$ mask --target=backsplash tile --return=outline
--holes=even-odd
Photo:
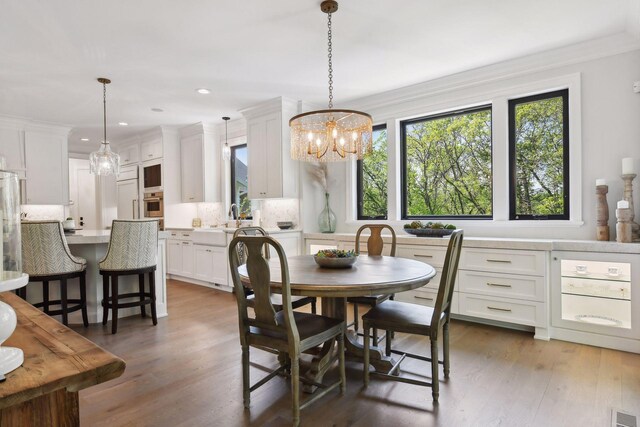
[[[22,205],[21,208],[23,215],[26,214],[26,220],[58,220],[63,221],[65,218],[64,206],[60,205]]]
[[[293,221],[295,229],[300,227],[299,213],[300,207],[299,199],[272,199],[270,200],[261,200],[261,212],[262,226],[265,228],[273,228],[277,227],[277,222],[282,221]]]
[[[222,203],[199,203],[197,206],[197,213],[199,218],[201,218],[203,226],[216,226],[225,220],[224,208]]]

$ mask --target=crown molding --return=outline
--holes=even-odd
[[[68,135],[72,128],[70,125],[66,125],[28,119],[20,117],[4,115],[0,115],[0,127],[2,128],[23,131],[47,133],[56,133],[64,136]]]

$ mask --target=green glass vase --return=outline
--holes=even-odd
[[[323,210],[319,213],[318,221],[320,232],[325,233],[334,233],[336,229],[336,217],[333,211],[331,210],[329,202],[329,193],[325,193],[325,206]]]

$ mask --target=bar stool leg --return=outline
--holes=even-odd
[[[80,283],[80,288],[81,310],[83,322],[84,327],[88,327],[89,324],[88,319],[87,307],[86,286],[86,269],[81,274],[79,279]]]
[[[149,271],[149,279],[151,299],[151,309],[153,325],[157,325],[156,301],[155,276],[155,271],[151,271],[150,273]]]
[[[138,276],[139,288],[139,297],[141,302],[145,299],[144,290],[144,274],[139,274]],[[146,317],[146,308],[145,304],[141,304],[141,316],[142,318]]]
[[[49,282],[47,281],[43,281],[43,309],[44,313],[49,314]]]
[[[62,318],[62,323],[66,326],[68,326],[68,314],[67,291],[67,280],[67,278],[60,279],[60,295]]]
[[[102,325],[106,325],[108,320],[108,315],[109,307],[108,309],[109,287],[109,274],[102,274],[103,282],[103,297],[102,302],[103,312]]]
[[[118,314],[118,277],[115,273],[111,277],[111,288],[112,322],[112,334],[116,334],[117,330]]]

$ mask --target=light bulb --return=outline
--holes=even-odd
[[[337,129],[334,128],[332,132],[332,137],[335,139],[337,137],[338,133]]]
[[[308,141],[311,142],[313,141],[313,133],[311,132],[309,132],[307,136],[308,137]]]
[[[355,141],[357,140],[357,136],[358,136],[357,132],[354,131],[352,134],[352,138],[354,142]]]
[[[317,138],[316,140],[316,144],[319,148],[321,146],[321,142],[320,138]]]
[[[343,137],[341,137],[339,141],[340,145],[343,146],[345,145],[345,141]]]

